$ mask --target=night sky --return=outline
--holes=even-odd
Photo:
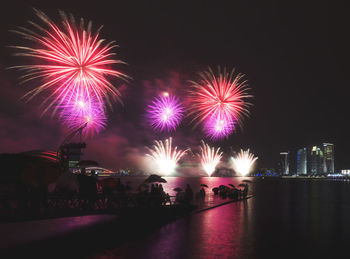
[[[189,86],[188,80],[196,79],[196,73],[210,66],[215,68],[219,65],[234,68],[245,75],[254,96],[250,118],[246,118],[242,128],[225,140],[211,143],[222,146],[224,150],[248,148],[259,157],[259,167],[276,167],[279,157],[279,152],[288,150],[295,152],[296,148],[326,142],[335,143],[335,169],[350,168],[349,153],[350,148],[348,107],[349,67],[349,20],[346,6],[335,6],[332,1],[293,1],[289,3],[283,1],[118,1],[102,1],[7,1],[1,5],[0,26],[0,152],[19,152],[32,149],[56,149],[68,132],[56,119],[48,115],[41,116],[43,94],[27,104],[20,99],[35,83],[18,85],[20,72],[5,69],[10,66],[25,63],[27,59],[12,56],[13,51],[5,46],[21,44],[23,39],[8,31],[18,26],[28,26],[27,20],[37,20],[31,7],[39,8],[55,21],[59,21],[57,8],[92,21],[96,30],[103,23],[102,37],[111,40],[115,40],[120,47],[116,50],[118,58],[129,64],[117,68],[133,77],[132,81],[126,84],[117,80],[112,81],[121,88],[124,107],[116,102],[109,114],[109,125],[101,134],[87,141],[86,157],[99,161],[102,165],[116,169],[121,166],[126,166],[136,161],[142,156],[144,147],[152,144],[153,139],[164,138],[170,134],[154,133],[145,126],[143,114],[148,101],[161,90],[169,90],[184,97]],[[200,128],[193,129],[188,117],[182,123],[177,132],[169,135],[175,136],[177,146],[197,145],[203,136]]]

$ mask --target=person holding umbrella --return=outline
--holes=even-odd
[[[174,190],[176,193],[175,203],[182,204],[184,203],[185,197],[183,190],[179,187],[175,187],[177,188],[174,188]]]
[[[206,184],[204,184],[199,185],[203,188],[200,189],[200,197],[204,200],[206,193],[204,188],[203,187],[209,188],[208,187]]]
[[[245,183],[245,187],[243,192],[243,196],[246,197],[248,193],[249,188],[248,183],[252,183],[253,182],[247,179],[244,179],[246,180],[241,181]]]
[[[248,184],[242,184],[244,183],[240,184],[237,186],[244,187],[243,191],[240,190],[240,197],[242,198],[246,198],[248,193]]]
[[[188,203],[191,203],[193,199],[193,191],[190,185],[188,183],[185,190],[186,199]]]

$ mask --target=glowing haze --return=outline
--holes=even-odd
[[[156,97],[148,107],[147,110],[147,119],[150,126],[155,129],[161,131],[167,130],[168,131],[175,130],[179,124],[183,116],[184,108],[178,98],[174,96],[170,96],[168,92],[164,92],[160,97]]]
[[[216,167],[220,161],[222,157],[223,152],[220,152],[220,148],[215,149],[214,147],[211,147],[203,141],[201,141],[201,145],[200,149],[201,149],[200,159],[202,167],[209,177],[210,176],[211,176],[215,170]]]
[[[254,157],[254,155],[248,151],[250,150],[249,149],[245,151],[243,150],[241,150],[236,156],[232,157],[233,168],[235,171],[237,173],[242,176],[246,176],[251,170],[254,163],[258,158],[259,157]]]
[[[204,130],[207,136],[213,139],[218,139],[226,137],[232,133],[234,129],[234,125],[241,122],[243,115],[249,115],[248,106],[251,105],[245,101],[252,96],[248,94],[247,81],[242,81],[243,75],[241,74],[234,76],[234,69],[229,74],[224,68],[222,72],[219,67],[217,75],[209,68],[208,70],[199,74],[199,79],[197,82],[191,81],[192,84],[191,97],[192,102],[190,114],[194,115],[193,121],[197,121],[196,125],[204,121]]]
[[[92,116],[85,116],[86,120],[93,125],[100,127],[103,123],[98,122],[94,119],[102,116],[104,102],[111,106],[111,101],[119,98],[119,92],[115,86],[109,81],[108,76],[126,79],[128,77],[120,72],[111,68],[114,64],[124,63],[116,59],[113,50],[116,46],[113,42],[105,43],[99,36],[100,28],[93,34],[91,20],[84,29],[85,24],[83,19],[80,20],[80,25],[76,24],[73,16],[67,17],[65,13],[61,12],[62,22],[60,26],[51,21],[44,13],[38,10],[34,9],[37,16],[43,24],[43,26],[33,22],[29,22],[33,27],[33,29],[28,29],[20,26],[15,32],[25,39],[34,42],[33,47],[21,46],[13,46],[17,51],[16,56],[32,57],[32,64],[21,65],[14,67],[24,72],[22,79],[23,82],[37,80],[41,83],[24,96],[30,99],[40,93],[45,91],[46,98],[41,105],[45,105],[43,113],[54,107],[53,112],[54,114],[58,107],[70,106],[72,107],[62,113],[64,118],[71,111],[75,109],[75,102],[77,97],[83,96],[84,102],[89,108]],[[75,123],[73,119],[67,119],[66,123],[71,122]],[[98,114],[94,112],[99,109]],[[71,128],[76,125],[70,125]]]
[[[187,149],[183,151],[177,149],[177,147],[172,148],[172,138],[170,137],[170,138],[165,140],[164,142],[160,140],[158,141],[156,140],[154,146],[153,144],[153,148],[148,148],[149,153],[146,155],[151,158],[154,163],[156,167],[155,169],[159,174],[164,175],[169,175],[175,172],[176,166],[177,168],[177,163],[182,156],[185,155],[188,150],[189,149]]]

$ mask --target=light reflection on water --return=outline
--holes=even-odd
[[[257,196],[246,201],[240,201],[186,217],[165,225],[136,240],[126,240],[122,243],[116,244],[115,247],[96,254],[93,258],[112,258],[116,257],[131,258],[345,258],[341,255],[347,252],[347,245],[350,241],[350,204],[347,200],[350,196],[350,184],[346,182],[340,182],[324,180],[278,179],[269,179],[261,180],[257,179],[251,185],[251,192]],[[169,186],[164,188],[185,187],[185,183],[189,183],[194,187],[204,183],[209,185],[210,189],[216,185],[232,183],[237,184],[243,179],[233,178],[167,178]]]

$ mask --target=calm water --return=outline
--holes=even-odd
[[[113,258],[117,257],[130,258],[349,258],[350,232],[350,182],[323,180],[279,179],[268,179],[254,179],[249,192],[257,196],[246,201],[236,202],[180,219],[142,235],[135,230],[125,240],[116,242],[113,246],[94,253],[93,258]],[[218,185],[231,183],[237,186],[243,178],[174,178],[167,178],[168,183],[163,185],[165,190],[171,193],[173,188],[180,187],[184,189],[187,183],[198,190],[201,183],[205,183],[211,188]],[[134,178],[131,181],[136,185],[144,179]]]

